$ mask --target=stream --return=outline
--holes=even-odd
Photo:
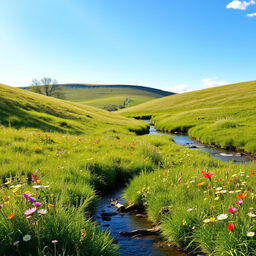
[[[145,229],[152,228],[153,224],[146,219],[128,213],[122,214],[118,213],[115,207],[110,205],[110,199],[117,199],[121,204],[125,204],[125,202],[122,198],[123,189],[119,189],[102,197],[98,205],[96,212],[95,219],[102,230],[109,231],[111,235],[116,241],[119,246],[119,250],[118,251],[120,256],[185,256],[186,254],[182,252],[177,248],[171,245],[158,236],[140,236],[135,238],[131,237],[125,237],[120,235],[119,232],[127,232],[139,229]],[[188,136],[164,133],[161,133],[156,130],[153,125],[150,125],[149,134],[163,134],[172,137],[177,144],[190,148],[193,150],[202,150],[207,152],[214,158],[224,161],[232,161],[236,163],[246,163],[251,160],[249,157],[241,155],[240,153],[226,151],[224,150],[207,147],[207,146],[189,138]],[[107,220],[101,217],[102,213],[113,213],[113,216],[109,217]]]

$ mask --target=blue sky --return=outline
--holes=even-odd
[[[231,0],[46,0],[9,0],[0,2],[0,82],[14,86],[25,86],[30,84],[33,78],[50,77],[57,79],[61,83],[69,83],[73,82],[90,83],[136,84],[177,91],[192,90],[230,83],[244,81],[255,80],[256,68],[256,2],[251,0],[243,1]]]

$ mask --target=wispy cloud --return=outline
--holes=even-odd
[[[233,1],[229,3],[226,7],[226,8],[231,9],[246,10],[250,5],[254,5],[256,2],[253,0],[249,1],[245,1],[233,0]]]
[[[214,78],[207,78],[201,79],[201,83],[202,82],[204,86],[209,88],[212,87],[220,86],[228,84],[226,81],[220,81],[216,80],[219,78],[215,77],[212,77]]]
[[[256,12],[254,13],[250,13],[246,15],[246,16],[251,18],[256,17]]]
[[[188,87],[186,84],[178,84],[180,85],[176,85],[168,88],[169,90],[169,91],[177,93],[182,93],[187,91]]]

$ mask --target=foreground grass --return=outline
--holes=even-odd
[[[226,163],[210,158],[207,153],[186,149],[173,143],[166,137],[159,137],[159,135],[150,135],[143,138],[158,147],[158,149],[163,159],[163,163],[158,169],[150,173],[143,173],[134,178],[126,190],[124,196],[131,203],[140,203],[145,206],[149,219],[160,226],[163,234],[168,240],[183,248],[187,251],[193,253],[198,253],[203,252],[209,255],[225,255],[233,256],[244,255],[248,256],[256,254],[255,248],[256,244],[255,235],[256,205],[255,201],[256,163],[241,165],[237,165],[230,163]]]
[[[204,143],[219,146],[228,149],[237,149],[255,154],[256,152],[256,127],[255,123],[256,117],[256,81],[242,83],[212,88],[170,96],[155,100],[133,107],[119,111],[119,113],[129,116],[153,116],[152,120],[157,129],[170,132],[184,132]]]
[[[0,192],[0,255],[109,255],[116,255],[116,247],[109,236],[98,228],[91,219],[98,201],[97,191],[103,191],[108,190],[126,181],[134,175],[142,171],[153,171],[161,161],[161,157],[156,148],[152,145],[130,134],[117,134],[111,131],[102,136],[78,136],[20,130],[1,127],[0,131],[1,135],[0,142],[0,175],[1,179]]]

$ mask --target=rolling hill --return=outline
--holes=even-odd
[[[150,101],[140,105],[118,111],[118,113],[128,116],[153,116],[153,121],[157,129],[170,132],[187,132],[191,136],[202,142],[225,148],[238,149],[256,154],[256,81],[251,81],[206,89],[174,95]]]
[[[153,99],[158,98],[165,96],[172,95],[173,93],[153,88],[141,86],[129,85],[111,85],[81,84],[61,84],[61,86],[65,99],[68,100],[85,104],[100,108],[105,108],[110,105],[114,105],[119,106],[123,105],[126,100],[126,106],[134,106],[148,101]]]
[[[120,116],[116,116],[106,111],[96,108],[77,103],[70,102],[58,99],[52,97],[48,97],[28,91],[0,84],[0,124],[17,128],[34,128],[45,131],[53,131],[77,134],[82,133],[88,133],[99,132],[101,128],[104,129],[122,129],[128,131],[145,132],[146,128],[145,123],[136,121]]]

